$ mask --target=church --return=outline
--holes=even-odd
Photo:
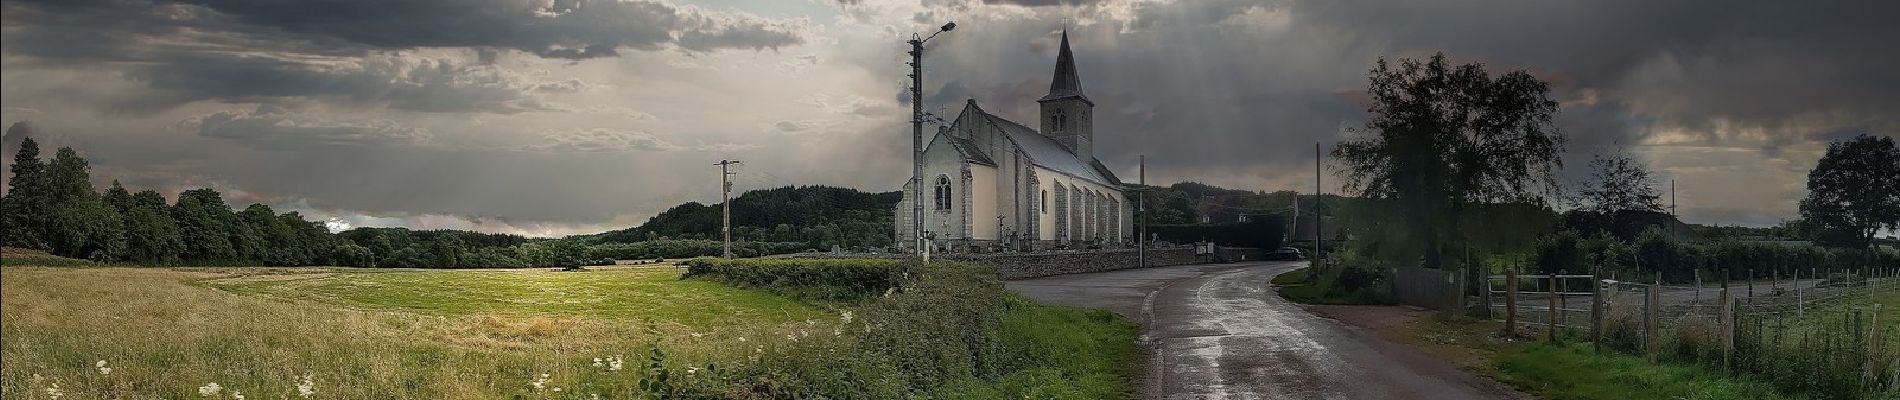
[[[905,248],[914,247],[913,224],[921,222],[927,239],[936,250],[956,252],[1098,247],[1124,244],[1133,241],[1132,209],[1118,178],[1094,156],[1093,103],[1083,92],[1066,31],[1063,33],[1049,93],[1040,98],[1039,130],[986,112],[973,98],[949,126],[941,129],[927,141],[923,156],[923,194],[931,198],[925,202],[922,221],[912,221],[916,181],[904,185],[904,197],[895,211],[896,243]]]

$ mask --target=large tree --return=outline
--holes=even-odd
[[[46,240],[52,253],[63,256],[106,261],[116,260],[122,257],[125,249],[123,222],[117,212],[103,200],[91,185],[88,162],[69,147],[62,147],[48,164],[43,179],[46,191],[45,201],[51,207],[46,232]]]
[[[171,263],[180,261],[179,257],[186,249],[185,239],[179,225],[174,221],[164,197],[156,191],[145,190],[131,195],[131,202],[121,213],[126,233],[126,259],[152,263]]]
[[[1625,211],[1659,212],[1663,210],[1654,177],[1645,165],[1626,154],[1599,154],[1592,159],[1592,179],[1584,183],[1580,192],[1582,205],[1591,212],[1606,213]]]
[[[1352,137],[1339,143],[1331,153],[1344,165],[1338,170],[1348,190],[1368,198],[1392,200],[1398,214],[1403,217],[1407,240],[1428,266],[1443,266],[1445,249],[1460,234],[1460,214],[1467,204],[1530,201],[1540,201],[1557,187],[1553,171],[1562,166],[1560,156],[1565,139],[1551,123],[1559,105],[1548,97],[1548,84],[1521,70],[1492,77],[1480,63],[1452,66],[1441,52],[1427,60],[1401,59],[1395,68],[1382,58],[1370,72],[1368,118],[1363,126],[1351,129]]]
[[[1800,202],[1800,211],[1805,220],[1816,228],[1816,241],[1825,245],[1864,248],[1870,245],[1875,234],[1883,227],[1900,229],[1900,149],[1892,137],[1872,136],[1862,134],[1848,141],[1831,143],[1816,167],[1808,175],[1809,196]]]
[[[188,259],[203,261],[240,261],[238,250],[231,241],[238,224],[236,216],[222,198],[220,193],[211,188],[182,191],[172,209],[172,215],[179,227],[186,246],[183,256]]]
[[[7,246],[40,249],[46,249],[45,234],[49,212],[43,180],[44,162],[40,160],[37,142],[30,138],[24,138],[19,149],[14,155],[14,162],[10,167],[11,176],[8,180],[9,190],[5,197],[3,210],[0,214],[5,226],[3,242]]]

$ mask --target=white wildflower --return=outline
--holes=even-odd
[[[562,392],[563,389],[559,387],[556,387],[552,389],[552,392]]]
[[[688,367],[687,371],[688,375],[695,374],[699,371],[699,368],[695,367]]]
[[[99,371],[101,375],[110,375],[113,369],[107,366],[108,362],[104,360],[100,360],[95,363],[95,368]]]
[[[592,366],[596,368],[600,368],[604,366],[602,358],[596,357],[592,361]]]
[[[744,337],[742,336],[737,339],[741,342],[745,342],[748,340]]]
[[[45,389],[45,393],[47,394],[49,398],[56,400],[64,395],[63,390],[60,389],[57,381],[53,381],[55,382],[51,382],[49,387]]]
[[[538,378],[530,382],[531,387],[538,390],[546,388],[546,383],[549,381],[550,375],[546,373],[542,373],[544,374],[540,374]]]
[[[45,379],[46,378],[41,375],[36,373],[32,375],[31,380],[34,383],[38,383],[44,381]]]
[[[590,399],[593,400],[599,400],[602,398],[597,394],[590,394]]]
[[[695,332],[690,334],[691,337],[696,338],[700,338],[704,336],[704,334]]]
[[[622,369],[624,364],[624,360],[622,356],[618,355],[608,357],[608,371],[618,371]]]
[[[212,382],[198,388],[199,393],[204,396],[211,396],[220,392],[222,388],[219,384]]]
[[[849,310],[845,310],[841,312],[840,317],[841,323],[848,324],[852,322],[854,318],[853,312]]]
[[[232,392],[232,396],[233,400],[245,400],[246,397],[239,391],[235,390]]]
[[[311,374],[307,374],[301,377],[301,381],[297,385],[297,390],[300,397],[308,398],[315,394],[314,385],[314,376]]]

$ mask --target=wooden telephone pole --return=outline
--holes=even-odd
[[[732,184],[729,178],[734,174],[730,170],[730,166],[741,164],[741,161],[731,160],[722,160],[716,164],[721,168],[722,190],[722,204],[724,217],[722,223],[723,249],[723,257],[728,259],[733,258],[731,246],[731,206],[730,193],[732,188]]]

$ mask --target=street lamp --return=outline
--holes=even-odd
[[[923,181],[924,147],[922,129],[924,118],[922,106],[922,59],[925,42],[935,37],[939,34],[953,30],[957,26],[953,21],[940,27],[939,31],[933,32],[929,37],[921,37],[917,34],[913,34],[913,38],[908,41],[912,48],[909,53],[913,59],[909,63],[911,67],[913,115],[911,121],[913,128],[913,235],[915,252],[924,262],[928,262],[927,243],[923,233]]]

